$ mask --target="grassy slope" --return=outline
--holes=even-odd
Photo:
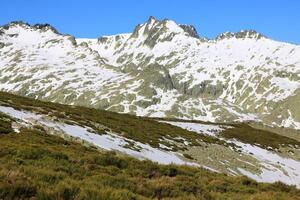
[[[0,199],[92,199],[103,199],[107,200],[114,199],[207,199],[262,199],[266,200],[271,199],[293,200],[300,199],[300,191],[292,187],[280,183],[272,184],[257,183],[245,177],[232,177],[207,171],[207,170],[183,166],[163,166],[147,161],[141,161],[111,152],[100,152],[96,149],[85,147],[77,143],[64,140],[60,137],[46,134],[42,129],[22,129],[20,134],[13,133],[9,123],[3,115],[0,122],[2,128],[0,134]]]
[[[147,143],[154,147],[159,147],[159,143],[172,148],[175,150],[184,150],[182,146],[171,145],[171,144],[167,142],[163,143],[164,137],[173,140],[180,136],[194,145],[199,145],[198,141],[200,140],[209,143],[216,143],[220,144],[224,142],[212,137],[202,135],[189,131],[164,123],[159,123],[154,119],[142,117],[138,117],[126,114],[120,114],[102,110],[76,106],[70,106],[54,103],[40,101],[18,96],[3,92],[0,92],[0,102],[5,102],[18,109],[26,109],[33,110],[61,118],[67,118],[71,120],[80,122],[85,125],[93,127],[95,125],[90,122],[94,122],[102,124],[114,131],[114,132],[119,133],[126,137],[143,143]],[[292,138],[287,137],[283,134],[277,134],[268,130],[263,130],[252,127],[246,124],[231,124],[215,123],[196,121],[190,121],[175,119],[167,119],[174,121],[191,122],[198,123],[224,125],[229,125],[233,127],[222,132],[220,135],[230,140],[234,138],[245,143],[258,144],[265,148],[270,147],[277,149],[281,145],[296,145],[300,146],[300,142]],[[181,139],[177,139],[179,143],[182,143]],[[100,133],[104,131],[99,130]]]
[[[13,131],[11,127],[11,123],[9,118],[5,115],[1,113],[0,114],[0,133],[5,134],[6,134]]]
[[[296,145],[300,146],[300,142],[294,139],[290,138],[286,136],[280,135],[270,131],[254,128],[247,124],[241,123],[243,124],[238,124],[234,126],[235,127],[231,129],[227,129],[221,132],[220,135],[228,139],[233,139],[235,138],[242,142],[252,144],[258,144],[263,147],[266,148],[270,147],[278,149],[280,146],[284,146],[289,145],[296,146]]]
[[[231,123],[227,124],[223,123],[217,123],[207,122],[195,120],[191,120],[171,119],[158,118],[156,119],[178,122],[184,122],[193,123],[206,124],[226,126],[230,126],[233,128],[226,129],[220,133],[220,137],[221,136],[227,139],[236,139],[242,142],[252,144],[258,144],[265,148],[272,147],[277,149],[281,146],[291,145],[293,146],[297,145],[300,146],[300,141],[292,137],[287,137],[290,135],[284,133],[285,129],[280,129],[281,133],[275,133],[279,131],[271,128],[265,130],[261,127],[262,128],[256,128],[246,123]]]
[[[199,145],[198,141],[203,141],[209,143],[223,143],[223,142],[215,138],[198,134],[194,132],[192,132],[164,123],[160,123],[155,120],[150,118],[138,117],[127,114],[120,114],[112,112],[77,106],[71,106],[41,101],[23,97],[16,96],[8,93],[0,92],[0,102],[8,103],[11,106],[17,109],[34,110],[38,112],[53,116],[57,116],[59,118],[64,118],[69,119],[72,121],[80,122],[81,124],[93,127],[94,125],[92,122],[98,123],[104,125],[113,131],[120,134],[125,137],[144,143],[147,143],[154,147],[159,147],[159,143],[163,144],[169,147],[173,147],[168,143],[163,143],[164,137],[172,140],[176,140],[181,143],[183,143],[183,141],[177,137],[181,137],[188,141],[194,145]],[[172,150],[179,150],[181,146],[175,146]],[[99,133],[103,132],[101,129]]]

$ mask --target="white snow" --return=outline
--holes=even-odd
[[[165,123],[166,123],[185,129],[191,131],[198,132],[196,133],[204,134],[216,137],[219,132],[223,130],[224,130],[224,128],[218,125],[207,124],[195,123],[183,122],[165,121],[162,120],[158,122]],[[228,128],[227,126],[226,128]]]
[[[177,153],[163,151],[163,150],[152,148],[151,146],[134,141],[111,133],[102,135],[95,134],[89,131],[87,127],[82,127],[74,125],[62,124],[55,125],[62,130],[67,134],[71,136],[76,137],[95,145],[96,146],[108,150],[113,150],[125,153],[131,156],[142,159],[146,159],[163,164],[172,164],[170,163],[179,164],[190,164],[181,160],[176,154]],[[134,143],[134,146],[142,150],[138,151],[123,147],[129,142]]]
[[[181,122],[163,121],[159,121],[163,123],[168,123],[172,125],[180,127],[190,131],[194,131],[201,134],[205,134],[213,136],[230,143],[234,143],[238,146],[240,146],[243,153],[248,155],[257,159],[261,166],[261,173],[258,175],[252,173],[242,168],[238,168],[239,171],[246,176],[247,176],[261,182],[273,182],[280,181],[291,185],[295,185],[300,189],[300,162],[289,158],[285,158],[277,154],[262,148],[250,144],[246,144],[235,140],[226,140],[217,136],[217,133],[227,128],[230,128],[230,126],[222,127],[222,126],[202,124],[194,123]],[[247,163],[251,165],[251,163]],[[240,159],[237,160],[241,161]]]
[[[12,107],[0,106],[0,111],[12,117],[23,121],[30,124],[35,123],[31,121],[36,119],[39,123],[63,132],[68,135],[83,140],[103,149],[108,150],[113,150],[121,152],[140,159],[146,159],[163,164],[170,164],[172,163],[182,165],[197,165],[197,164],[189,162],[184,161],[180,159],[179,154],[174,152],[168,151],[168,152],[163,150],[154,148],[147,144],[143,144],[139,142],[122,137],[112,133],[99,134],[95,134],[89,127],[81,127],[77,125],[71,125],[60,122],[55,122],[48,119],[40,115],[26,111],[20,111],[13,108]],[[123,147],[129,143],[129,142],[135,144],[133,145],[137,148],[141,150],[139,151]]]
[[[277,154],[253,145],[243,143],[236,141],[230,141],[241,147],[241,150],[245,153],[257,159],[260,163],[262,167],[261,170],[263,172],[258,175],[254,174],[244,169],[238,169],[241,173],[249,177],[261,182],[273,182],[280,181],[287,184],[295,185],[300,189],[300,162],[289,158],[284,158]]]
[[[134,140],[128,139],[113,133],[96,134],[91,128],[78,126],[50,120],[49,117],[44,116],[30,112],[21,110],[17,110],[11,107],[4,106],[0,106],[0,112],[4,113],[16,119],[20,120],[20,123],[27,126],[35,124],[37,122],[47,127],[53,128],[65,134],[85,141],[105,150],[112,150],[121,152],[140,159],[146,159],[163,164],[171,164],[171,163],[183,165],[193,165],[200,166],[194,163],[183,161],[178,153],[170,151],[165,151],[160,149],[154,148],[147,144],[143,144]],[[253,145],[242,143],[234,140],[226,141],[231,142],[241,147],[242,152],[255,158],[260,162],[262,172],[258,175],[252,173],[242,168],[237,169],[243,174],[258,181],[265,182],[270,182],[281,181],[287,184],[295,185],[300,188],[300,162],[292,159],[282,157],[277,154]],[[223,127],[213,125],[178,122],[160,121],[163,123],[167,123],[200,133],[201,134],[206,134],[214,136],[219,131],[223,130]],[[134,149],[129,149],[124,146],[130,144],[134,144]],[[202,167],[215,171],[213,169],[203,166]]]
[[[88,48],[80,46],[74,47],[68,36],[59,35],[49,30],[47,32],[35,30],[29,27],[21,27],[17,25],[5,31],[7,33],[0,37],[0,42],[10,43],[11,45],[0,50],[0,78],[6,77],[6,80],[0,84],[0,90],[5,91],[16,91],[21,90],[24,85],[28,84],[28,92],[34,94],[38,92],[45,92],[45,97],[52,95],[58,90],[63,89],[66,97],[71,94],[78,97],[82,94],[91,91],[97,97],[101,96],[99,93],[113,81],[116,85],[131,78],[129,75],[107,68],[102,59],[97,52],[93,52]],[[8,34],[19,34],[15,37],[9,37]],[[15,62],[13,58],[18,57],[20,55]],[[18,81],[19,78],[23,81]]]
[[[300,87],[300,82],[292,81],[287,78],[274,77],[271,79],[271,83],[273,87],[274,88],[278,88],[279,92],[278,92],[274,94],[272,92],[267,95],[266,99],[269,101],[279,101],[284,99],[288,97],[293,95],[296,90]]]
[[[290,110],[287,110],[288,114],[288,118],[282,121],[281,126],[288,128],[292,128],[300,130],[300,122],[298,122],[294,119]]]

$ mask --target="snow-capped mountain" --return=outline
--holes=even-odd
[[[145,116],[158,117],[171,117],[223,122],[251,120],[260,121],[265,124],[300,129],[300,111],[299,107],[300,99],[300,46],[292,44],[274,41],[254,31],[241,31],[237,33],[224,33],[214,39],[201,38],[193,26],[187,25],[179,25],[170,20],[160,20],[150,17],[146,23],[138,25],[132,33],[101,37],[97,39],[83,39],[61,34],[49,25],[30,25],[19,22],[13,22],[0,28],[0,90],[44,100],[76,105],[80,105]]]

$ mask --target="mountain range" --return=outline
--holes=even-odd
[[[132,33],[109,36],[103,36],[97,39],[83,39],[61,34],[54,28],[48,24],[31,25],[21,22],[14,22],[0,27],[0,90],[37,99],[73,105],[80,105],[122,113],[128,113],[140,116],[179,118],[217,122],[256,121],[272,126],[300,129],[300,114],[298,106],[300,101],[300,46],[272,40],[257,32],[244,30],[236,33],[226,32],[213,39],[207,39],[199,35],[194,27],[190,25],[179,25],[171,20],[160,20],[150,17],[148,21],[135,27]]]

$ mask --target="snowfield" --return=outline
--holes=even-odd
[[[243,174],[260,182],[274,182],[279,181],[283,182],[287,184],[295,185],[300,189],[300,162],[292,159],[282,157],[275,153],[266,150],[256,146],[239,142],[235,140],[233,143],[241,147],[241,150],[245,153],[250,155],[254,157],[259,161],[262,166],[262,173],[258,175],[249,172],[243,169],[239,169]]]

